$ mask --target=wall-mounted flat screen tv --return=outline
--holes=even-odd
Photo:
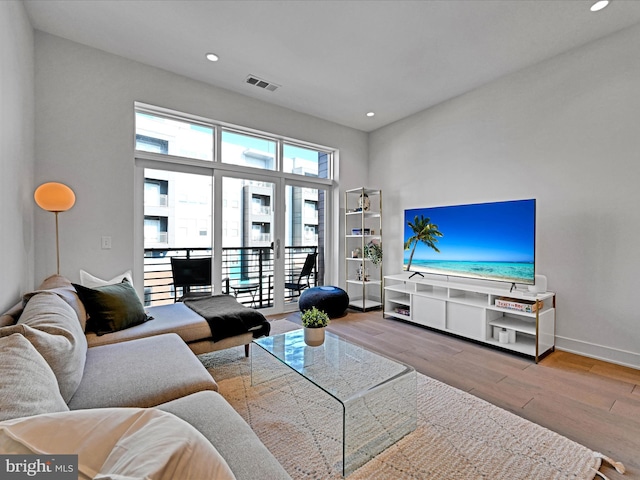
[[[423,208],[405,210],[404,227],[404,270],[415,272],[524,284],[535,284],[535,253],[536,207],[535,199]]]

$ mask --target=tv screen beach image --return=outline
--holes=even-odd
[[[535,277],[535,229],[536,205],[534,199],[499,202],[411,209],[405,210],[404,227],[404,270],[426,273],[527,284],[533,284]]]

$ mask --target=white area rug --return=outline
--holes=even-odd
[[[558,434],[497,407],[483,400],[418,373],[418,425],[416,430],[371,460],[347,478],[352,479],[465,479],[510,480],[593,479],[602,461],[600,455]],[[201,361],[210,370],[220,387],[220,392],[251,426],[263,442],[294,479],[341,479],[341,412],[336,402],[296,374],[285,375],[273,381],[252,387],[250,376],[250,359],[244,358],[244,348],[239,347],[200,356]],[[272,321],[272,335],[301,327],[286,320]],[[289,369],[276,364],[275,368]]]

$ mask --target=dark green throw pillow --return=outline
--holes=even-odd
[[[90,288],[77,284],[73,284],[88,313],[87,331],[93,331],[100,335],[128,328],[143,323],[148,319],[143,306],[134,288],[125,278],[121,283],[102,286],[94,288]]]

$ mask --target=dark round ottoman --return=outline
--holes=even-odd
[[[316,308],[325,312],[331,318],[335,318],[343,315],[349,304],[349,298],[347,293],[341,288],[333,286],[321,286],[314,287],[304,290],[299,299],[299,310],[302,312],[315,306]]]

